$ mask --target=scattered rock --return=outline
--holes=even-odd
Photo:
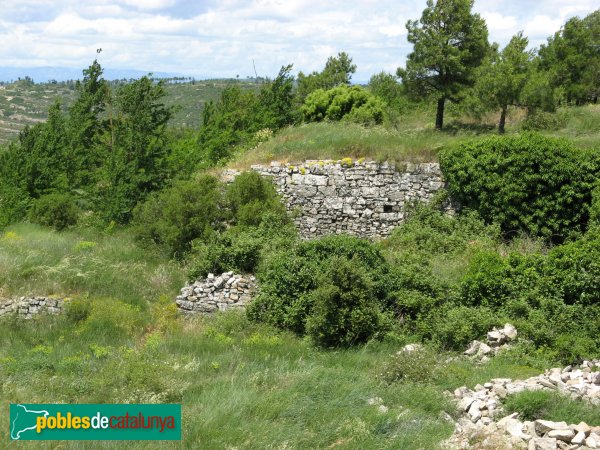
[[[452,437],[443,443],[443,448],[454,449],[512,449],[521,448],[531,450],[583,450],[600,448],[600,427],[592,427],[584,422],[569,425],[565,422],[556,422],[545,420],[521,422],[516,412],[505,416],[495,422],[500,406],[501,401],[506,395],[527,390],[553,390],[580,400],[600,406],[600,386],[595,384],[596,379],[594,375],[600,366],[600,360],[586,361],[578,367],[553,368],[540,375],[524,380],[494,379],[471,390],[464,386],[456,389],[453,394],[457,401],[459,410],[464,414],[455,425],[455,432]],[[476,447],[471,446],[471,442],[478,442]]]

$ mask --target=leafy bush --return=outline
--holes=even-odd
[[[498,222],[505,233],[513,234],[521,231],[561,242],[568,236],[584,230],[587,226],[593,189],[600,166],[598,155],[574,147],[565,140],[546,137],[530,133],[508,137],[493,137],[461,145],[441,153],[440,160],[443,171],[448,181],[451,194],[464,206],[477,210],[487,223]]]
[[[93,337],[98,340],[108,342],[131,337],[134,331],[140,328],[145,322],[146,318],[141,312],[139,308],[113,299],[96,299],[91,301],[89,313],[85,319],[81,321],[77,331],[82,334]]]
[[[34,201],[30,211],[30,220],[35,223],[46,226],[50,226],[59,231],[63,230],[77,223],[79,211],[72,197],[67,194],[54,193],[45,195]]]
[[[430,310],[418,319],[416,328],[420,335],[427,339],[431,340],[441,347],[447,349],[464,350],[473,339],[480,339],[495,326],[501,326],[505,321],[499,312],[487,307],[470,307],[447,303],[440,307]]]
[[[385,364],[379,376],[384,381],[388,383],[406,381],[422,383],[428,382],[435,378],[436,373],[441,367],[436,364],[436,353],[425,347],[421,347],[410,351],[403,350],[398,352],[393,356],[392,360]]]
[[[138,241],[144,244],[154,243],[166,249],[170,254],[181,256],[189,250],[191,242],[196,239],[207,240],[214,231],[222,228],[224,216],[222,208],[223,199],[220,185],[217,179],[211,176],[203,175],[196,180],[176,182],[172,187],[150,196],[146,202],[137,206],[134,211],[134,232]]]
[[[351,86],[341,85],[328,90],[318,89],[308,95],[301,109],[304,119],[309,122],[327,120],[337,121],[342,119],[365,124],[382,124],[384,117],[385,105],[382,100],[362,88],[358,86]]]
[[[442,195],[437,201],[426,204],[417,204],[409,209],[406,221],[400,226],[394,229],[391,235],[384,243],[384,247],[391,252],[413,253],[431,255],[464,251],[468,246],[482,241],[487,243],[497,241],[500,236],[500,230],[495,226],[488,226],[475,211],[465,211],[456,217],[448,216],[441,211],[440,204],[446,200]]]
[[[521,125],[523,130],[556,130],[566,126],[566,116],[558,113],[535,110],[527,115]]]
[[[299,243],[272,255],[261,264],[257,273],[261,286],[261,291],[248,308],[248,314],[251,319],[270,323],[278,327],[289,329],[300,334],[306,333],[307,320],[313,313],[314,305],[317,300],[322,304],[321,310],[325,312],[340,288],[336,281],[323,276],[324,272],[331,275],[331,261],[351,261],[354,266],[362,268],[370,279],[372,284],[372,294],[381,308],[393,302],[387,298],[391,291],[387,288],[389,268],[378,248],[370,242],[352,236],[338,235]],[[323,287],[318,295],[313,292]]]
[[[600,227],[600,181],[596,183],[596,186],[592,194],[592,204],[590,210],[590,226]]]
[[[374,294],[372,283],[365,269],[354,260],[335,257],[330,260],[330,266],[323,276],[317,289],[311,292],[308,302],[312,304],[312,311],[306,322],[307,333],[317,345],[324,347],[346,347],[365,342],[383,330],[385,321],[380,310],[380,306]]]
[[[280,217],[279,221],[285,220],[286,216],[285,208],[279,199],[272,184],[257,173],[253,171],[247,171],[238,175],[228,188],[226,196],[228,204],[233,214],[235,222],[240,225],[247,225],[256,226],[261,223],[265,214],[269,212],[269,220],[274,220],[273,214]]]

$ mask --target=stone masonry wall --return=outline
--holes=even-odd
[[[429,201],[437,191],[445,185],[440,168],[438,163],[408,164],[399,172],[394,165],[369,161],[353,161],[348,158],[340,161],[307,161],[300,165],[296,165],[273,162],[269,165],[253,165],[252,169],[273,181],[279,194],[283,197],[303,237],[311,238],[329,234],[347,233],[370,238],[387,236],[393,228],[404,220],[407,205],[415,201]],[[238,172],[234,171],[226,171],[223,176],[225,180],[232,180]],[[452,207],[448,204],[447,211],[452,213]]]
[[[198,312],[207,313],[212,313],[219,310],[224,311],[231,308],[244,308],[251,299],[256,286],[256,280],[254,276],[244,276],[227,272],[220,275],[208,274],[207,278],[198,280],[188,285],[181,289],[181,294],[176,298],[176,303],[182,313],[194,313]]]
[[[12,314],[17,314],[20,318],[31,319],[36,315],[41,313],[56,314],[60,313],[63,308],[64,299],[59,298],[41,297],[19,297],[21,298],[8,300],[0,300],[0,317]]]

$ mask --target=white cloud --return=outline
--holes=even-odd
[[[282,64],[294,63],[296,70],[307,72],[321,69],[327,57],[345,50],[353,57],[359,69],[354,79],[367,80],[372,73],[384,70],[394,72],[396,67],[401,66],[411,47],[406,40],[405,20],[419,18],[426,2],[401,2],[394,0],[359,0],[352,2],[337,0],[109,0],[84,1],[78,0],[22,0],[6,2],[0,14],[0,65],[46,65],[84,68],[96,55],[95,48],[104,48],[100,60],[104,66],[211,76],[253,75],[252,62],[253,58],[261,75],[274,75]],[[573,15],[585,15],[597,8],[597,0],[549,0],[545,2],[530,0],[509,0],[499,3],[495,0],[476,0],[475,9],[487,22],[491,40],[504,44],[519,30],[524,30],[533,47],[539,45]]]

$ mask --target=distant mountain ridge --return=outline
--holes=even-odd
[[[17,80],[19,78],[24,78],[27,76],[33,79],[37,83],[47,82],[52,80],[61,81],[82,79],[82,68],[46,67],[0,67],[0,81],[8,82]],[[139,78],[149,73],[148,71],[129,69],[118,69],[104,68],[104,78],[108,80]],[[180,73],[156,72],[152,72],[153,76],[160,78],[180,77],[187,76]]]

